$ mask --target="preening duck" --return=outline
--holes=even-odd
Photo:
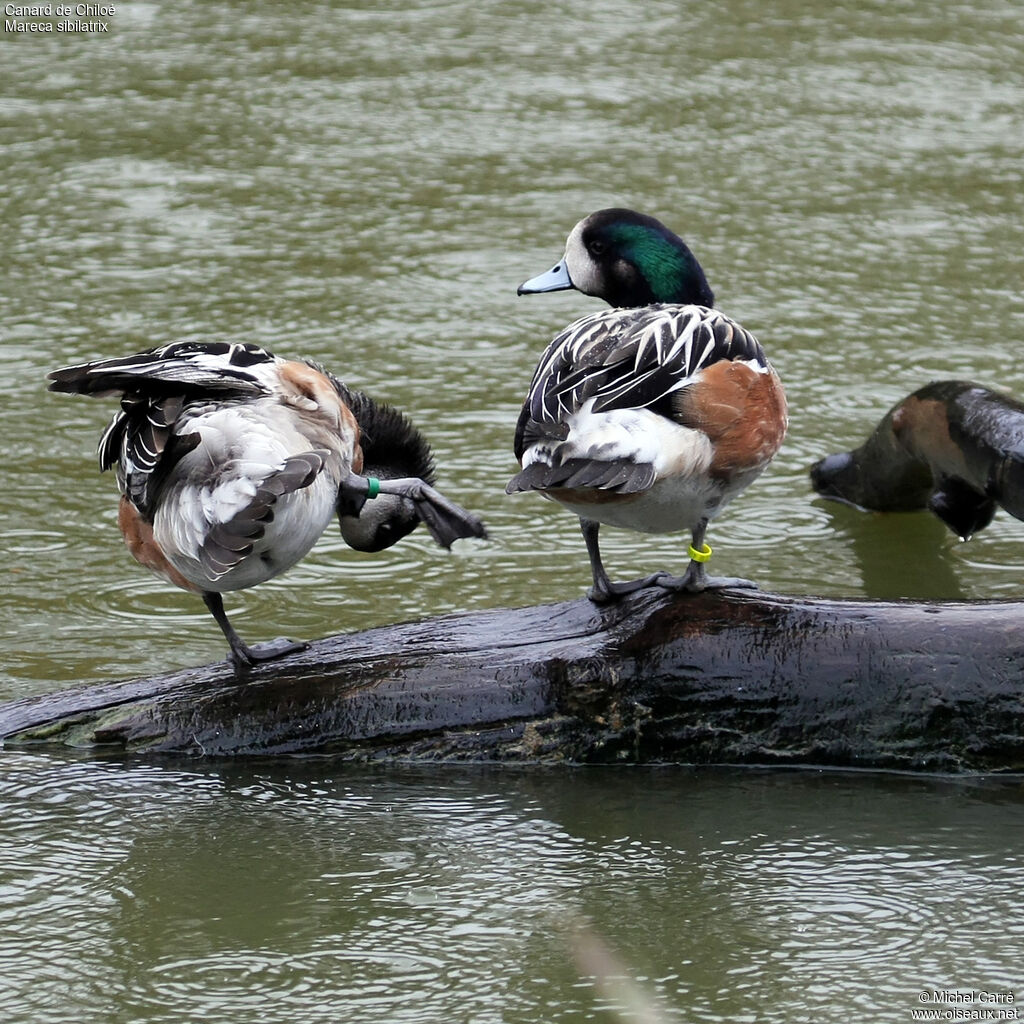
[[[436,542],[447,549],[457,538],[486,536],[482,521],[435,491],[432,451],[420,433],[402,413],[350,388],[316,363],[283,359],[253,344],[175,343],[127,357],[106,359],[56,370],[48,375],[50,391],[97,396],[120,395],[121,406],[99,441],[100,469],[116,468],[121,495],[118,520],[127,547],[136,560],[178,586],[200,595],[229,642],[231,660],[237,669],[303,649],[307,644],[283,639],[247,646],[228,621],[221,594],[265,582],[292,567],[311,550],[336,514],[345,543],[358,550],[378,551],[390,546],[423,522]]]
[[[692,592],[711,587],[750,585],[749,581],[707,576],[705,565],[712,551],[704,542],[708,522],[761,473],[780,448],[787,426],[787,407],[781,383],[755,336],[713,307],[714,297],[700,264],[684,242],[655,218],[626,209],[603,209],[584,218],[570,232],[563,258],[549,271],[523,283],[519,295],[575,288],[616,307],[578,319],[556,336],[540,359],[519,418],[514,447],[522,469],[507,485],[507,493],[536,490],[578,514],[594,577],[590,597],[598,603],[652,585]],[[629,582],[612,584],[602,564],[598,536],[601,523],[651,533],[690,530],[689,565],[681,577],[660,572]]]

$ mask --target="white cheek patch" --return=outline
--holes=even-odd
[[[583,243],[583,222],[579,222],[569,235],[563,259],[573,285],[584,294],[595,295],[601,288],[602,280],[598,268]]]

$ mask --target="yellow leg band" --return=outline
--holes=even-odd
[[[704,563],[708,561],[712,554],[712,548],[705,543],[700,551],[691,544],[688,548],[688,553],[691,559],[699,563]]]

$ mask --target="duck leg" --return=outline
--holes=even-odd
[[[756,583],[748,579],[729,577],[712,577],[707,574],[705,564],[711,553],[711,549],[705,545],[704,539],[708,523],[708,519],[702,519],[692,531],[692,543],[690,547],[691,559],[686,571],[682,576],[674,577],[663,573],[655,584],[667,589],[690,593],[697,593],[707,589],[744,588],[758,589]],[[693,557],[695,553],[702,557]]]
[[[588,597],[594,602],[599,604],[611,602],[622,596],[656,584],[666,575],[663,571],[636,580],[620,583],[611,583],[602,562],[599,547],[599,522],[580,517],[580,525],[589,556],[593,578],[593,586],[588,592]]]
[[[418,519],[423,523],[437,544],[449,549],[455,540],[470,537],[484,538],[488,535],[484,524],[478,517],[457,505],[420,478],[412,477],[393,479],[379,478],[351,473],[339,487],[339,514],[358,516],[365,502],[381,495],[399,496],[412,502]]]
[[[205,604],[224,634],[229,644],[230,650],[229,658],[236,670],[240,671],[255,664],[307,649],[308,644],[300,641],[292,641],[284,637],[253,646],[247,645],[240,637],[228,620],[221,595],[216,592],[204,591],[202,595]]]

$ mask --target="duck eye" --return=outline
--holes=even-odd
[[[599,239],[595,239],[590,242],[588,247],[592,255],[599,256],[605,252],[607,248],[607,243]]]

